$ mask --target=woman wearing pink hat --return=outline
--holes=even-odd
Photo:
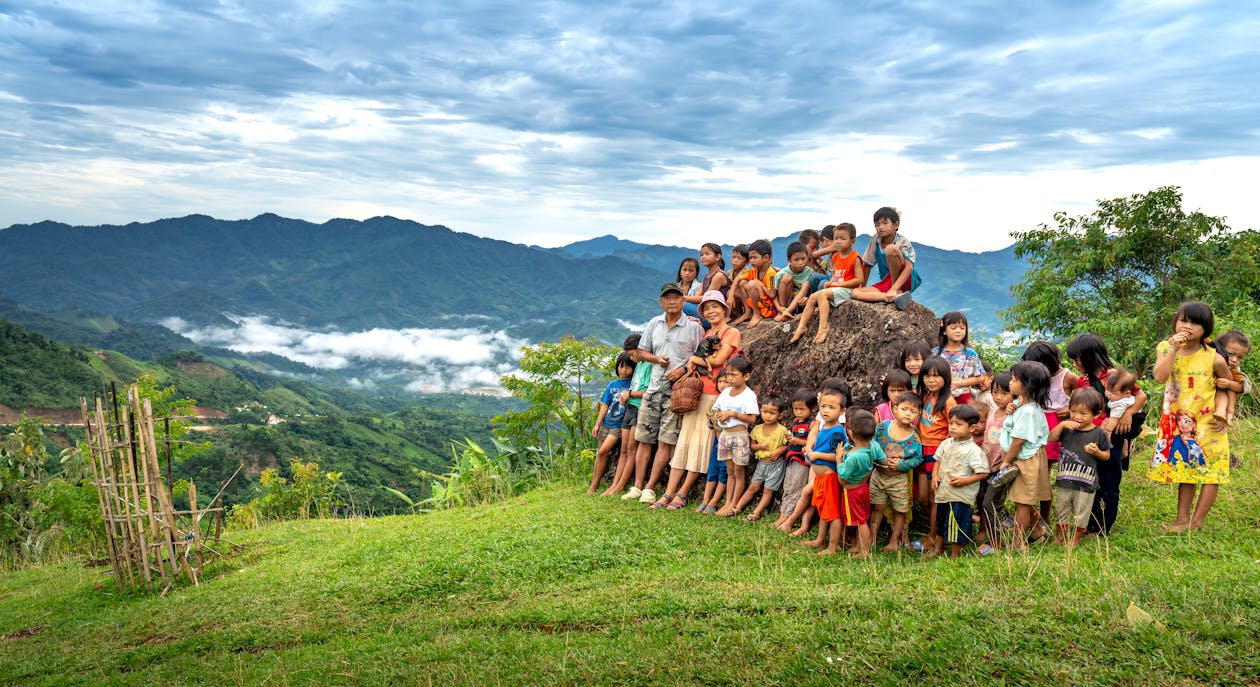
[[[741,341],[740,331],[726,324],[730,309],[722,292],[710,289],[703,294],[700,304],[700,314],[712,325],[707,336],[717,336],[720,342],[712,354],[702,358],[693,354],[687,364],[688,373],[695,371],[697,367],[708,368],[708,374],[702,374],[703,389],[698,408],[683,417],[678,443],[670,460],[671,471],[665,495],[653,506],[676,510],[687,505],[687,497],[698,478],[706,474],[714,437],[714,432],[708,421],[708,414],[718,395],[716,381],[723,371],[726,363],[739,352]]]

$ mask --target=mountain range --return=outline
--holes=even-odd
[[[526,246],[389,217],[361,221],[336,219],[319,224],[266,214],[247,220],[220,220],[200,215],[119,226],[76,227],[49,221],[0,229],[0,316],[59,341],[119,351],[148,361],[175,351],[199,351],[220,361],[235,356],[243,369],[316,379],[320,375],[338,377],[341,383],[385,376],[353,360],[335,370],[323,369],[312,358],[288,359],[263,352],[233,353],[230,341],[194,342],[196,328],[239,326],[241,316],[258,316],[309,332],[422,329],[500,331],[508,338],[495,355],[510,362],[510,342],[593,336],[616,345],[633,325],[659,312],[655,297],[661,282],[674,279],[679,262],[699,248],[651,245],[607,235],[557,248]],[[1010,305],[1010,289],[1026,268],[1010,248],[978,254],[936,249],[914,236],[924,285],[915,297],[938,313],[954,309],[969,313],[974,330],[995,333],[1002,329],[998,311]],[[776,263],[782,264],[790,236],[772,239]],[[505,363],[501,360],[481,378],[494,380]],[[173,320],[186,325],[178,333],[167,328]]]

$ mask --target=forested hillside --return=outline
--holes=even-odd
[[[109,381],[121,386],[149,373],[160,386],[175,386],[178,398],[194,399],[202,416],[193,422],[206,428],[189,436],[207,443],[207,448],[175,466],[173,476],[191,478],[204,488],[215,491],[243,462],[245,469],[224,495],[229,504],[245,502],[255,494],[259,472],[268,467],[286,469],[290,460],[318,461],[325,470],[344,472],[342,497],[359,512],[389,512],[402,505],[381,488],[385,485],[419,497],[426,491],[429,479],[424,472],[444,472],[451,459],[450,442],[468,438],[489,446],[490,416],[508,407],[505,400],[446,396],[378,399],[344,390],[326,389],[298,381],[259,374],[248,380],[194,352],[174,352],[153,361],[140,361],[114,351],[97,351],[57,343],[0,319],[0,403],[19,413],[26,409],[66,409],[58,421],[75,420],[81,397],[91,398]],[[77,428],[55,430],[53,440],[66,445],[82,436]]]

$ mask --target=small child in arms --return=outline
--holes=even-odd
[[[1244,333],[1235,329],[1226,332],[1216,339],[1215,346],[1228,365],[1231,378],[1217,378],[1216,405],[1214,415],[1228,423],[1233,422],[1238,395],[1247,392],[1250,383],[1240,369],[1243,360],[1250,350],[1251,346],[1249,337]]]

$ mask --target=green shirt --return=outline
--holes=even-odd
[[[653,365],[646,361],[640,361],[636,366],[632,376],[630,388],[631,392],[642,392],[647,390],[651,378]],[[642,398],[632,396],[627,404],[637,407],[641,406]]]
[[[885,456],[878,444],[872,442],[871,446],[849,450],[844,456],[837,470],[837,476],[845,483],[851,485],[860,484],[873,469],[874,462],[884,460]]]

